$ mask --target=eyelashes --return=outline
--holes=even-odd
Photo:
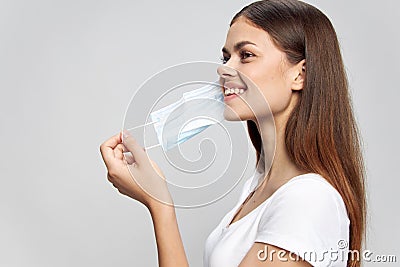
[[[254,56],[254,54],[248,51],[240,51],[240,58],[242,62],[249,58]],[[222,64],[226,64],[230,58],[231,57],[222,56],[221,55],[220,60]]]
[[[254,54],[250,52],[246,51],[242,51],[240,54],[242,59],[244,59],[254,56]]]
[[[220,60],[222,64],[226,64],[229,59],[229,58],[222,56],[221,55]]]

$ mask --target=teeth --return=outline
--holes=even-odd
[[[224,93],[225,95],[234,94],[242,94],[244,93],[244,89],[234,88],[227,88]]]

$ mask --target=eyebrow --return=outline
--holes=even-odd
[[[256,45],[255,43],[248,41],[241,41],[237,43],[234,46],[234,51],[238,51],[239,50],[244,46],[248,44],[255,45]],[[229,54],[228,49],[225,47],[223,47],[222,50],[222,52]]]

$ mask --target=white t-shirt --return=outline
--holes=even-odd
[[[237,267],[255,242],[267,243],[295,253],[290,255],[294,258],[298,255],[314,266],[319,267],[325,266],[346,267],[349,239],[349,227],[350,223],[343,200],[335,188],[320,175],[313,173],[304,174],[294,177],[277,189],[268,199],[242,218],[227,227],[237,210],[263,177],[259,172],[245,182],[239,201],[232,210],[225,215],[218,226],[213,230],[206,240],[203,261],[205,267]],[[258,255],[260,259],[271,256],[271,248]],[[272,256],[274,260],[279,260],[277,251]]]

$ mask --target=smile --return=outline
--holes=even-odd
[[[245,90],[241,88],[240,89],[238,88],[226,88],[224,92],[225,96],[231,95],[234,94],[238,95],[239,94],[243,94]]]

